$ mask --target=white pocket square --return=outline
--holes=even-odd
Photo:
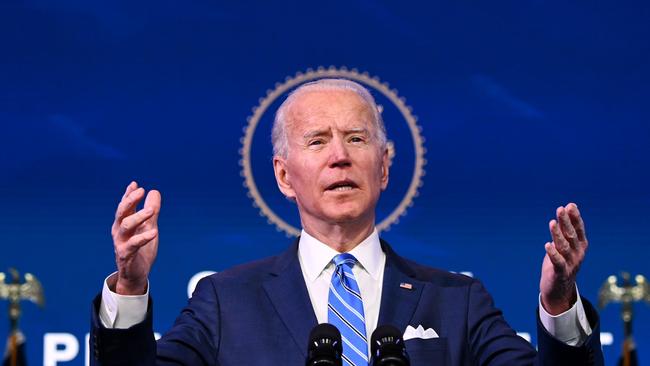
[[[433,328],[429,328],[425,330],[421,324],[416,328],[414,328],[410,325],[408,325],[404,333],[403,338],[404,341],[415,338],[427,339],[438,338],[440,337],[438,335]]]

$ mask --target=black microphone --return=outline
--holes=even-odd
[[[334,326],[328,323],[324,323],[318,325],[312,329],[309,338],[308,350],[306,366],[341,366],[342,362],[341,358],[342,352],[341,335],[338,329]]]
[[[405,348],[405,347],[401,332],[395,327],[390,325],[381,325],[373,333],[371,339],[371,352],[372,356],[371,361],[371,366],[410,366],[410,360]]]

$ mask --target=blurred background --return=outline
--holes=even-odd
[[[218,270],[282,251],[293,241],[255,208],[241,173],[242,138],[253,108],[286,78],[321,66],[354,69],[385,82],[411,107],[424,138],[425,174],[411,208],[382,235],[401,254],[437,268],[468,272],[482,280],[514,329],[527,334],[535,345],[535,311],[544,243],[549,240],[548,224],[557,206],[576,201],[586,222],[591,246],[579,276],[579,292],[596,304],[598,289],[608,276],[623,270],[650,275],[650,175],[649,171],[650,3],[641,1],[552,2],[532,1],[470,2],[463,1],[403,2],[388,1],[280,2],[157,1],[149,2],[3,0],[0,9],[0,272],[12,267],[34,274],[42,283],[46,298],[45,309],[24,302],[20,326],[26,337],[27,357],[30,365],[84,365],[91,301],[115,267],[110,231],[116,205],[130,180],[162,191],[161,244],[151,278],[151,292],[156,302],[155,330],[164,333],[187,300],[188,282],[197,272]],[[381,92],[370,88],[384,108],[388,133],[397,150],[389,190],[379,203],[379,219],[384,219],[404,196],[416,165],[415,145],[404,118]],[[272,175],[270,137],[271,109],[259,120],[250,154],[254,178],[265,201],[288,223],[298,226],[293,207],[277,193]],[[606,362],[613,365],[620,355],[623,333],[619,304],[600,311]],[[634,329],[641,363],[650,363],[650,305],[637,303]],[[8,332],[7,301],[0,302],[0,343]]]

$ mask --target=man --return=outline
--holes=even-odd
[[[148,192],[142,210],[135,211],[146,192],[134,182],[128,186],[118,207],[112,230],[118,271],[107,279],[102,294],[94,300],[91,345],[95,364],[272,365],[304,365],[309,331],[318,323],[332,322],[342,333],[344,365],[368,365],[368,340],[377,325],[392,324],[407,334],[405,344],[413,365],[556,365],[602,364],[597,315],[589,303],[578,298],[575,279],[587,247],[585,228],[575,203],[559,208],[549,225],[553,242],[547,243],[540,284],[540,305],[538,321],[539,354],[510,328],[482,285],[474,279],[426,267],[399,257],[377,234],[375,227],[375,205],[389,178],[385,130],[373,98],[364,87],[344,79],[323,79],[301,86],[289,96],[277,112],[273,130],[274,170],[278,187],[285,196],[297,204],[303,229],[300,238],[283,254],[223,271],[200,281],[191,299],[172,327],[156,345],[152,333],[152,302],[148,298],[148,274],[156,255],[158,243],[157,220],[162,200],[157,190]],[[415,331],[421,324],[427,334]]]

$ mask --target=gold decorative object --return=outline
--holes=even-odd
[[[27,273],[24,276],[24,282],[20,283],[20,276],[18,271],[13,268],[9,268],[9,274],[12,280],[7,284],[7,274],[0,272],[0,299],[9,301],[10,335],[10,365],[15,366],[17,362],[17,345],[19,334],[18,325],[18,321],[21,315],[20,301],[32,301],[41,307],[44,307],[44,297],[42,285],[34,275]]]
[[[631,363],[631,352],[634,348],[632,335],[633,305],[636,302],[640,302],[644,301],[650,305],[650,286],[643,275],[638,275],[634,276],[635,284],[632,283],[630,274],[622,271],[620,280],[623,286],[618,286],[619,280],[615,275],[609,276],[599,291],[599,306],[602,310],[609,303],[622,303],[621,314],[624,325],[623,362],[623,366],[629,366]]]

